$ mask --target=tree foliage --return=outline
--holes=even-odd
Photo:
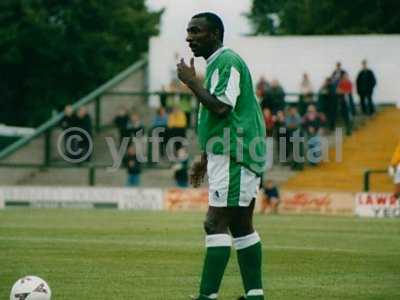
[[[253,34],[257,35],[264,34],[303,35],[361,34],[367,34],[371,33],[382,34],[400,33],[400,1],[394,0],[352,0],[354,1],[335,0],[253,0],[251,11],[247,15],[253,26]],[[275,13],[281,20],[279,28],[273,28],[270,15]]]
[[[48,118],[54,109],[60,109],[68,103],[73,102],[138,59],[148,48],[148,37],[158,34],[161,11],[153,12],[148,11],[144,0],[1,0],[0,7],[0,123],[34,126]]]

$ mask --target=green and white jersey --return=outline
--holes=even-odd
[[[212,154],[222,154],[229,155],[233,160],[242,165],[254,173],[260,175],[264,172],[266,160],[265,127],[260,107],[255,97],[251,75],[245,63],[238,54],[227,48],[223,47],[218,50],[211,56],[207,60],[207,67],[204,85],[207,90],[221,101],[233,108],[227,116],[221,117],[211,112],[200,104],[198,123],[198,135],[200,146],[202,150]]]

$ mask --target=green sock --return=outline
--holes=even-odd
[[[235,238],[233,241],[235,247],[237,251],[238,262],[240,267],[241,274],[246,294],[246,299],[251,300],[264,300],[264,295],[262,285],[262,273],[261,269],[262,263],[262,249],[260,239],[258,234],[255,231],[254,233],[243,237]]]
[[[230,257],[231,241],[231,237],[227,234],[216,234],[214,235],[208,235],[206,238],[206,254],[203,269],[201,282],[200,289],[200,299],[217,299],[218,295],[218,291],[220,286],[225,269]]]

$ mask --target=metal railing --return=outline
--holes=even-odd
[[[144,57],[143,59],[135,63],[125,70],[87,95],[76,102],[72,106],[73,110],[75,111],[81,107],[86,105],[92,102],[95,102],[95,121],[98,122],[100,114],[100,96],[105,94],[109,90],[124,79],[129,75],[136,71],[141,69],[147,65],[148,59]],[[41,135],[44,134],[53,128],[57,126],[64,117],[64,112],[61,112],[44,123],[38,127],[32,135],[29,135],[18,140],[0,152],[0,160],[4,159],[30,142]],[[45,146],[46,149],[51,146]],[[99,127],[97,122],[96,128]]]
[[[370,191],[370,187],[371,175],[376,174],[380,174],[387,173],[387,170],[383,169],[376,169],[374,170],[367,170],[364,172],[363,179],[363,190],[364,192],[368,192]]]

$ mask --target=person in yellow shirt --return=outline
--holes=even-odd
[[[179,140],[173,141],[173,148],[174,153],[182,147],[182,138],[186,138],[187,118],[185,114],[179,107],[175,106],[171,112],[168,116],[168,125],[167,132],[168,140],[168,144],[170,144],[170,139],[173,138],[180,138]],[[167,146],[167,151],[171,148]]]
[[[389,174],[393,176],[394,180],[395,188],[394,192],[396,197],[400,199],[400,142],[399,142],[392,157],[391,162],[389,168]]]

